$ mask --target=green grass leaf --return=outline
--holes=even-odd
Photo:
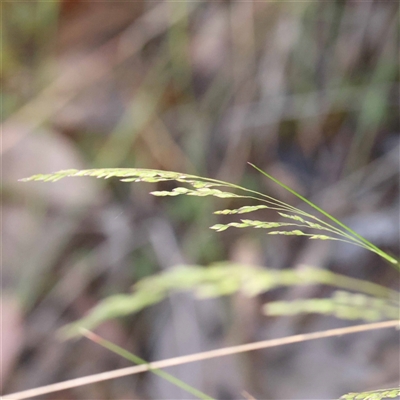
[[[200,399],[207,400],[213,400],[213,398],[186,383],[170,374],[162,370],[156,368],[152,368],[150,364],[141,358],[111,342],[108,341],[93,333],[86,329],[82,329],[81,334],[85,336],[89,339],[114,353],[134,363],[135,364],[148,366],[148,370],[154,374]]]

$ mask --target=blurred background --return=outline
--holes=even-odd
[[[390,254],[399,255],[399,6],[397,2],[365,1],[294,2],[276,1],[154,1],[103,2],[61,1],[2,2],[2,346],[2,392],[8,393],[131,365],[126,361],[85,339],[63,342],[56,338],[57,329],[81,317],[107,295],[129,291],[137,280],[183,263],[206,265],[216,261],[227,260],[276,269],[297,268],[304,263],[399,289],[399,274],[374,254],[336,242],[309,241],[300,237],[272,237],[259,230],[229,230],[218,234],[207,228],[222,219],[211,212],[233,206],[229,200],[202,198],[154,198],[147,193],[163,185],[126,183],[74,177],[57,183],[17,182],[19,178],[71,168],[136,167],[179,171],[225,180],[258,190],[299,207],[297,199],[261,176],[246,163],[250,161],[322,207]],[[396,386],[400,372],[398,335],[390,329],[281,347],[167,369],[177,377],[219,399],[243,399],[249,394],[257,399],[332,399],[349,392]],[[260,310],[265,301],[329,295],[331,288],[310,287],[278,291],[253,300],[240,296],[210,300],[196,300],[190,292],[171,295],[169,300],[130,317],[105,323],[95,332],[149,361],[254,341],[350,325],[348,321],[314,315],[268,319]],[[43,396],[42,399],[189,399],[189,395],[152,374],[141,374]],[[265,211],[260,217],[270,220],[277,217]]]

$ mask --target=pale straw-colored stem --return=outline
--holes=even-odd
[[[360,325],[349,327],[296,335],[287,337],[250,343],[242,345],[235,346],[199,353],[158,361],[143,365],[139,365],[70,380],[15,393],[7,395],[2,397],[3,400],[21,400],[89,384],[136,374],[154,369],[164,368],[192,362],[204,360],[246,352],[265,348],[272,347],[312,340],[360,332],[393,327],[400,327],[400,320],[391,320],[389,321]]]

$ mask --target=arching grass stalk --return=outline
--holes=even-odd
[[[251,163],[247,163],[258,171],[291,193],[334,222],[342,228],[349,232],[361,241],[366,245],[368,249],[374,252],[391,263],[398,269],[400,269],[399,261],[392,257],[388,254],[380,249],[362,236],[346,225],[322,209],[315,204],[304,197],[289,187],[272,176],[268,174],[253,164]]]
[[[169,191],[155,191],[150,193],[156,196],[174,196],[183,195],[203,197],[208,196],[223,198],[241,198],[262,202],[264,206],[246,206],[239,209],[217,211],[216,214],[239,214],[246,213],[262,208],[267,208],[278,212],[280,216],[291,220],[291,222],[271,222],[243,219],[239,222],[234,222],[227,224],[216,224],[210,228],[221,231],[230,227],[243,228],[250,227],[268,229],[278,227],[278,231],[269,231],[268,234],[275,235],[290,235],[305,236],[311,239],[328,240],[338,240],[357,245],[377,254],[389,262],[400,271],[399,261],[383,251],[343,223],[286,185],[254,165],[249,163],[255,169],[306,203],[336,224],[335,226],[315,216],[265,194],[220,180],[175,172],[148,169],[126,168],[79,170],[67,170],[45,175],[35,175],[22,181],[40,180],[45,181],[56,181],[65,177],[76,176],[91,176],[108,179],[115,176],[126,182],[145,182],[154,183],[164,181],[174,181],[191,185],[192,189],[185,187],[178,187]],[[301,229],[285,230],[289,227],[293,227],[323,231],[342,237],[343,239],[322,234],[314,234],[304,233]],[[249,195],[241,195],[216,189],[215,187],[236,189]]]

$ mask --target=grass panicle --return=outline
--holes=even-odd
[[[210,196],[221,198],[238,198],[255,200],[264,204],[253,206],[244,206],[237,209],[216,211],[215,213],[226,215],[248,213],[263,209],[270,209],[278,212],[279,216],[299,223],[271,222],[248,219],[230,223],[213,225],[211,228],[219,232],[223,231],[230,227],[243,228],[251,227],[256,228],[285,228],[290,225],[301,229],[288,230],[282,229],[268,233],[272,235],[304,236],[314,240],[337,240],[356,245],[376,253],[400,270],[399,261],[383,251],[331,215],[278,180],[252,164],[249,164],[264,175],[296,196],[316,210],[332,222],[331,224],[315,216],[272,197],[228,182],[176,172],[149,169],[127,168],[94,169],[84,170],[65,170],[50,174],[41,174],[26,178],[21,181],[39,181],[54,182],[67,177],[88,176],[107,179],[115,177],[125,182],[142,182],[155,183],[167,181],[174,181],[190,185],[192,189],[185,187],[177,187],[168,191],[154,191],[150,193],[156,196],[174,196],[183,195],[203,197]],[[222,187],[240,191],[243,195],[224,190],[216,189],[216,187]],[[308,233],[303,231],[309,230],[322,231],[322,233]]]
[[[91,330],[107,320],[136,313],[167,298],[172,292],[191,291],[199,298],[209,298],[225,296],[240,292],[249,298],[279,287],[322,284],[336,287],[341,289],[358,293],[358,297],[352,298],[349,292],[347,304],[343,300],[344,296],[325,299],[310,299],[310,303],[298,301],[300,305],[293,307],[293,303],[277,302],[271,304],[271,309],[267,304],[265,310],[272,315],[288,315],[288,309],[294,313],[307,312],[318,312],[322,314],[333,314],[336,309],[341,306],[356,307],[360,315],[369,307],[373,306],[377,317],[373,318],[369,317],[363,319],[370,320],[378,320],[388,318],[395,318],[399,313],[398,293],[375,283],[349,277],[313,267],[305,266],[295,270],[275,270],[225,262],[219,262],[206,267],[192,265],[188,266],[177,266],[166,271],[140,280],[133,288],[132,293],[112,295],[101,301],[87,316],[63,328],[60,333],[65,338],[73,337],[79,335],[81,328]]]
[[[295,301],[282,301],[270,302],[263,307],[266,314],[271,316],[296,315],[303,313],[315,313],[334,316],[341,319],[354,320],[362,320],[370,322],[398,318],[400,309],[398,304],[388,299],[373,297],[359,293],[353,293],[345,291],[335,291],[330,298],[299,299]]]
[[[379,400],[398,399],[400,396],[400,388],[390,388],[388,389],[382,389],[373,391],[357,393],[349,393],[343,396],[338,400]]]
[[[400,311],[398,293],[389,289],[368,281],[351,278],[328,271],[301,265],[300,269],[278,271],[231,263],[218,263],[205,268],[198,266],[182,266],[173,268],[163,273],[140,280],[129,294],[120,294],[108,297],[99,303],[87,316],[65,327],[60,331],[60,335],[65,338],[80,336],[85,329],[99,344],[136,363],[145,363],[145,361],[92,334],[89,330],[110,319],[125,316],[139,311],[163,300],[173,291],[192,290],[199,298],[218,297],[239,292],[251,297],[281,286],[295,286],[307,284],[319,284],[330,285],[342,290],[334,292],[330,298],[299,299],[294,301],[282,301],[270,302],[264,306],[264,312],[269,315],[294,315],[302,313],[316,313],[335,316],[342,319],[374,321],[391,318],[397,319]],[[238,198],[256,201],[258,205],[247,205],[234,209],[225,209],[214,212],[218,215],[232,215],[249,213],[267,209],[275,211],[285,221],[264,221],[257,219],[242,219],[224,224],[215,224],[210,228],[220,233],[229,228],[245,228],[266,229],[269,235],[303,236],[313,240],[334,240],[352,244],[376,253],[399,271],[399,261],[379,248],[346,225],[286,185],[254,165],[249,163],[256,170],[297,197],[322,215],[323,219],[265,194],[223,181],[175,172],[149,169],[123,168],[76,170],[65,170],[50,174],[41,174],[22,179],[22,181],[37,181],[54,182],[67,177],[78,177],[87,176],[106,179],[117,178],[124,182],[141,182],[154,183],[172,181],[189,186],[178,186],[171,190],[150,192],[155,196],[177,196],[181,195],[202,197],[211,196],[219,198]],[[400,397],[400,390],[396,388],[358,393],[348,393],[339,400],[380,400]],[[211,400],[209,396],[161,371],[152,371],[199,398]]]

